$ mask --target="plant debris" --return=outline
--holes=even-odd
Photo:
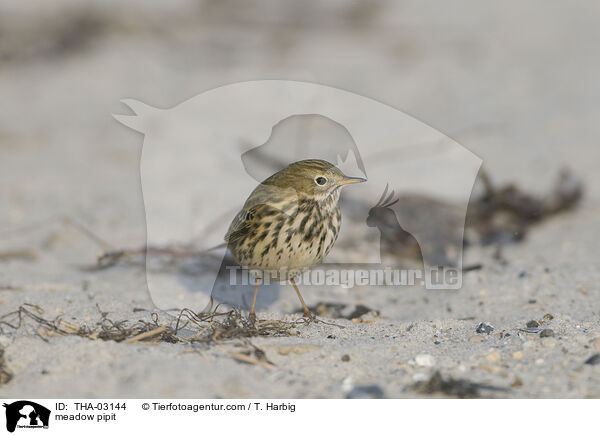
[[[430,395],[439,394],[461,398],[474,398],[481,397],[481,390],[506,391],[505,388],[476,383],[463,379],[455,379],[451,377],[444,379],[438,370],[428,380],[415,382],[410,388],[420,394]]]
[[[0,252],[0,261],[16,260],[33,261],[37,259],[37,256],[34,250],[28,249],[17,249],[13,250],[5,251]]]
[[[421,261],[421,256],[427,263],[455,267],[459,262],[457,247],[462,246],[466,249],[478,245],[496,245],[495,259],[502,263],[507,263],[502,254],[502,246],[509,243],[515,243],[523,241],[531,227],[555,215],[575,208],[579,203],[583,195],[583,182],[571,172],[564,168],[548,194],[540,196],[525,191],[513,183],[495,187],[487,173],[481,171],[478,179],[483,185],[483,193],[469,201],[466,220],[461,208],[434,197],[408,193],[398,197],[402,206],[394,208],[394,213],[380,213],[370,216],[371,221],[370,226],[376,226],[382,234],[381,252],[390,264],[403,265],[405,260]],[[404,244],[403,240],[414,239],[404,228],[411,228],[413,234],[420,234],[418,249],[413,246],[415,242]],[[482,264],[466,265],[463,271],[481,270]],[[358,210],[361,204],[354,205]]]
[[[81,269],[85,271],[99,271],[110,268],[119,264],[132,266],[145,267],[149,256],[163,269],[169,265],[172,266],[173,260],[196,259],[204,257],[209,260],[220,261],[220,258],[208,251],[200,251],[190,246],[174,247],[158,247],[149,246],[145,247],[132,249],[121,249],[104,251],[98,256],[96,264],[82,266]]]
[[[7,383],[12,379],[13,375],[12,371],[7,367],[6,362],[4,356],[4,348],[0,347],[0,385],[3,384]]]
[[[241,352],[229,352],[230,355],[236,360],[241,362],[255,365],[259,365],[266,368],[271,369],[275,369],[275,364],[267,359],[265,351],[257,347],[257,346],[246,340],[245,344],[252,349]]]
[[[351,305],[340,303],[320,302],[315,305],[309,307],[309,310],[317,316],[334,319],[345,319],[350,320],[359,319],[363,316],[370,313],[376,317],[380,315],[379,311],[370,308],[362,304],[358,304],[353,307]],[[303,309],[299,309],[295,313],[303,313]]]
[[[486,191],[480,197],[469,203],[466,224],[467,228],[474,229],[482,245],[488,245],[496,243],[505,243],[518,242],[523,240],[531,226],[539,223],[545,219],[554,215],[574,208],[579,202],[583,195],[583,186],[581,180],[568,170],[563,169],[549,194],[543,197],[539,197],[523,191],[512,182],[497,189],[486,172],[481,172],[480,177]]]
[[[74,335],[94,340],[99,339],[127,343],[143,342],[148,344],[157,342],[214,344],[228,340],[259,336],[289,336],[297,325],[307,322],[304,318],[296,321],[258,320],[252,324],[245,318],[240,310],[234,310],[223,312],[196,313],[188,309],[181,310],[178,316],[164,315],[168,318],[163,321],[156,312],[151,313],[151,321],[139,320],[133,324],[127,320],[116,321],[109,318],[107,312],[100,312],[101,318],[94,326],[72,324],[64,320],[59,316],[54,319],[43,318],[43,310],[36,305],[24,304],[16,310],[0,317],[0,333],[5,333],[5,328],[16,329],[27,328],[46,341],[53,337]]]

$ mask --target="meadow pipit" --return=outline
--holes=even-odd
[[[267,272],[275,279],[282,281],[289,278],[303,307],[305,317],[312,317],[293,279],[301,270],[319,263],[327,255],[337,238],[341,223],[341,212],[338,203],[341,188],[345,185],[367,181],[362,178],[348,177],[332,164],[322,160],[303,160],[292,164],[268,178],[255,188],[231,224],[225,238],[233,256],[239,264],[252,270]],[[257,278],[249,316],[251,320],[255,319],[255,306],[260,278]]]

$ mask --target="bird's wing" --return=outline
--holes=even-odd
[[[259,209],[262,205],[257,205],[252,207],[247,208],[243,208],[235,217],[232,222],[224,238],[227,243],[231,242],[236,240],[246,235],[249,231]]]
[[[298,199],[296,190],[292,188],[281,188],[264,184],[260,184],[252,193],[247,200],[242,209],[234,218],[225,236],[225,241],[229,243],[244,236],[248,233],[255,222],[266,214],[284,213],[292,216],[297,210]]]

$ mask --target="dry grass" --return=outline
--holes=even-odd
[[[53,337],[68,336],[78,336],[94,340],[108,340],[126,343],[133,343],[137,342],[152,343],[166,342],[171,343],[190,343],[213,344],[229,340],[261,336],[284,336],[291,335],[294,328],[300,324],[304,324],[308,320],[300,319],[293,321],[267,320],[258,320],[251,322],[236,309],[225,312],[196,313],[188,309],[184,309],[176,317],[166,314],[161,318],[157,312],[151,312],[149,320],[139,320],[135,323],[128,320],[115,320],[110,318],[108,313],[100,311],[100,320],[93,325],[78,325],[65,321],[59,316],[53,319],[43,318],[43,310],[38,306],[30,304],[23,304],[16,310],[0,317],[0,333],[6,333],[8,328],[13,330],[24,329],[46,341]]]

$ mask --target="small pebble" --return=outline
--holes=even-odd
[[[492,352],[494,353],[490,353],[486,358],[487,361],[491,363],[496,363],[500,362],[501,358],[500,354],[496,352]]]
[[[546,337],[541,340],[542,346],[548,348],[552,348],[556,346],[557,344],[557,340],[551,337]]]
[[[355,386],[353,377],[351,376],[349,376],[343,379],[341,387],[342,387],[342,391],[348,394],[354,387]]]
[[[384,397],[384,393],[382,389],[377,385],[373,384],[371,385],[356,386],[350,391],[346,394],[346,398],[351,399],[380,399]]]
[[[477,342],[481,342],[485,340],[485,338],[484,337],[479,335],[480,336],[474,336],[470,337],[468,341],[473,343]]]
[[[490,324],[485,322],[481,322],[478,326],[477,325],[476,332],[481,334],[482,333],[490,334],[494,329],[493,325]]]
[[[514,352],[512,356],[514,360],[515,359],[522,359],[524,355],[522,351],[516,351],[518,352]]]
[[[348,354],[344,354],[341,358],[341,361],[346,362],[350,361],[350,356]]]
[[[544,338],[545,337],[552,337],[555,335],[553,330],[551,329],[543,329],[540,334],[540,337]]]
[[[545,320],[548,321],[553,319],[555,317],[552,314],[548,313],[543,316],[544,321]]]
[[[426,354],[420,354],[415,357],[415,362],[418,366],[425,367],[430,367],[434,365],[435,363],[435,359],[432,355]]]
[[[599,365],[600,363],[600,354],[596,354],[592,356],[585,361],[585,364],[592,365]]]
[[[526,325],[527,328],[535,328],[539,327],[539,323],[535,320],[531,320],[527,322]]]

